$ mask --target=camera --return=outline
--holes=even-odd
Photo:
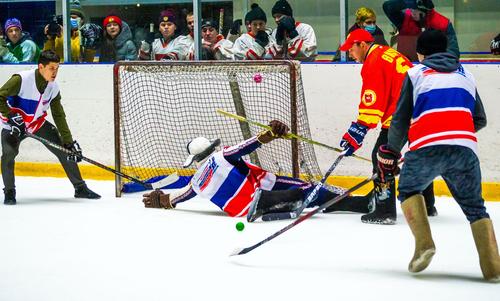
[[[47,34],[49,36],[53,39],[61,34],[61,27],[63,23],[63,16],[61,15],[54,15],[48,25]]]

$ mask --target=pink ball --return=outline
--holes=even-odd
[[[262,76],[259,74],[255,74],[253,78],[256,83],[261,83],[262,81]]]

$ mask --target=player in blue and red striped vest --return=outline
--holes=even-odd
[[[41,53],[38,62],[38,68],[19,72],[11,77],[0,89],[0,109],[2,126],[1,135],[2,152],[1,161],[1,167],[5,198],[4,205],[16,205],[15,175],[14,171],[15,159],[19,152],[20,143],[26,138],[25,131],[61,145],[75,153],[82,154],[79,144],[73,139],[66,120],[66,116],[61,101],[61,97],[58,84],[55,80],[58,72],[60,57],[52,50],[46,50]],[[51,147],[47,147],[59,160],[74,188],[76,198],[85,198],[96,199],[101,197],[88,188],[80,173],[77,163],[82,159],[78,156],[70,155]],[[46,120],[47,112],[50,108],[55,125]]]
[[[146,207],[172,209],[178,204],[188,200],[198,195],[211,201],[230,216],[237,217],[247,216],[248,221],[252,222],[263,215],[281,212],[290,212],[300,207],[307,194],[315,188],[313,184],[298,179],[276,175],[246,161],[242,157],[248,155],[266,143],[283,136],[288,132],[288,127],[280,121],[274,120],[270,123],[271,130],[267,130],[237,145],[224,148],[216,153],[215,149],[219,144],[221,140],[210,141],[203,137],[194,138],[188,145],[189,156],[183,166],[188,168],[193,162],[197,165],[197,170],[188,185],[167,195],[158,190],[145,194],[143,201]],[[310,208],[319,205],[342,193],[343,189],[329,186],[330,189],[321,188],[318,198],[309,205]],[[351,197],[343,201],[344,204],[353,204],[344,206],[346,211],[368,212],[368,201],[349,201]],[[255,194],[259,188],[261,193]],[[251,206],[252,202],[256,202],[255,206]]]
[[[408,70],[389,131],[387,144],[381,146],[377,154],[380,177],[382,181],[393,181],[393,177],[397,172],[397,165],[402,147],[408,139],[410,151],[405,154],[405,160],[402,168],[398,187],[402,210],[415,238],[415,254],[409,265],[409,272],[420,272],[428,266],[435,252],[435,247],[432,237],[422,192],[435,177],[442,176],[448,187],[470,223],[480,259],[480,264],[485,280],[500,281],[500,261],[493,226],[485,207],[481,191],[481,173],[477,150],[476,132],[486,126],[486,117],[482,103],[476,88],[475,80],[471,73],[461,65],[455,56],[446,52],[447,38],[440,30],[427,30],[417,39],[417,51],[421,64]]]

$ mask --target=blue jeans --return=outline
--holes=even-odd
[[[442,176],[448,187],[452,195],[459,205],[469,221],[471,223],[483,218],[490,218],[485,208],[481,190],[481,174],[479,161],[475,153],[470,149],[466,147],[455,145],[438,145],[421,148],[415,151],[411,151],[406,154],[404,164],[400,175],[398,188],[399,194],[399,200],[402,201],[415,194],[421,194],[424,189],[438,176]]]

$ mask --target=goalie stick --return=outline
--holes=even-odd
[[[244,248],[239,248],[234,250],[230,255],[231,256],[241,255],[246,254],[282,234],[288,230],[292,228],[298,224],[308,219],[319,212],[328,207],[340,201],[351,194],[353,192],[367,184],[377,178],[377,174],[373,174],[372,176],[366,179],[349,189],[345,192],[311,211],[306,214],[301,216],[293,222],[261,241],[251,246]]]
[[[59,150],[68,154],[76,156],[87,162],[113,173],[119,176],[144,186],[145,188],[150,189],[158,189],[165,186],[173,183],[177,181],[179,177],[176,172],[158,181],[151,183],[147,183],[138,179],[111,168],[105,165],[84,156],[80,154],[75,153],[68,149],[58,144],[52,142],[46,139],[30,133],[26,131],[25,136],[29,137],[39,141],[46,145]]]
[[[324,185],[328,178],[344,157],[346,151],[343,151],[337,158],[317,185],[314,188],[307,196],[300,207],[290,212],[271,213],[263,215],[262,218],[263,221],[270,221],[288,219],[293,219],[299,216],[306,207],[317,198],[319,191]]]
[[[326,148],[340,153],[344,151],[344,150],[319,142],[313,140],[302,136],[291,133],[289,133],[283,137],[287,139],[292,139],[294,138],[308,143]],[[236,114],[230,113],[221,109],[216,109],[217,112],[221,114],[237,120],[261,127],[265,129],[271,129],[269,126],[255,121],[249,120],[242,116]],[[354,154],[351,156],[371,163],[371,160]]]

